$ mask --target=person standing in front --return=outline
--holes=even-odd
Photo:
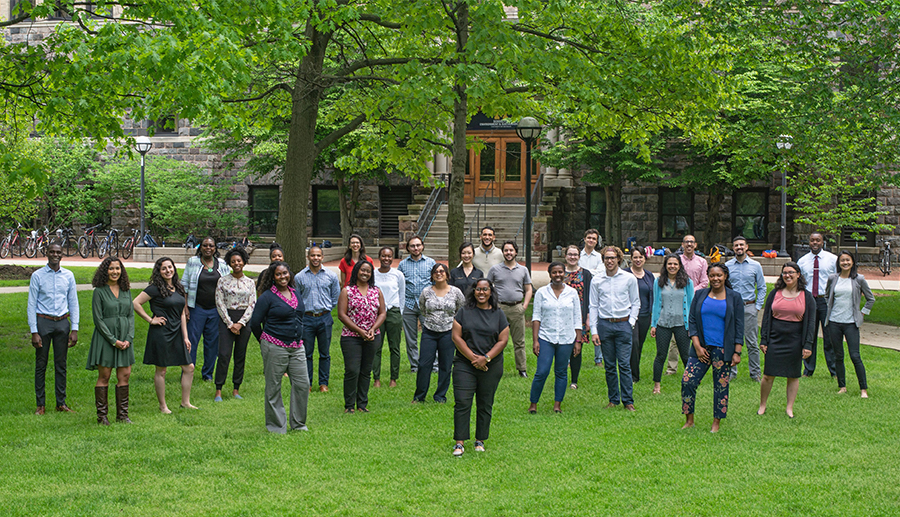
[[[321,247],[313,245],[307,251],[307,266],[294,276],[294,281],[305,308],[305,313],[303,319],[302,338],[307,364],[307,373],[311,392],[313,388],[314,352],[318,343],[319,355],[319,392],[328,392],[331,365],[330,348],[333,325],[332,309],[337,306],[340,290],[340,283],[336,274],[322,266],[323,254]]]
[[[861,398],[868,398],[866,373],[860,354],[860,346],[859,328],[862,324],[864,315],[868,315],[876,300],[864,277],[858,273],[854,255],[847,251],[841,251],[838,257],[839,273],[830,277],[826,289],[826,297],[828,304],[828,312],[825,339],[830,340],[835,359],[839,393],[847,393],[843,342],[846,338],[848,352],[854,367],[860,389]],[[860,302],[865,296],[866,305],[860,310]]]
[[[31,342],[36,351],[35,384],[37,415],[45,415],[45,378],[50,348],[53,347],[54,361],[56,410],[62,412],[73,412],[66,404],[67,358],[68,348],[76,346],[79,323],[79,308],[74,275],[68,270],[59,266],[63,255],[61,247],[57,244],[51,244],[47,251],[48,264],[32,274],[29,284],[27,307],[27,320],[31,333]]]
[[[218,282],[215,295],[216,305],[220,318],[220,344],[215,375],[216,391],[214,401],[222,402],[221,392],[226,380],[230,361],[234,354],[234,368],[232,377],[233,389],[232,396],[236,399],[243,399],[238,393],[243,379],[247,348],[251,333],[248,324],[253,312],[257,297],[256,284],[243,273],[243,268],[249,261],[249,256],[243,248],[235,248],[227,252],[224,260],[231,267],[231,273],[220,278]]]
[[[187,295],[188,317],[187,331],[192,344],[191,351],[192,362],[195,366],[201,336],[204,344],[204,364],[201,371],[203,381],[212,381],[219,348],[219,316],[215,301],[215,292],[219,279],[231,272],[227,263],[219,258],[215,240],[211,237],[206,237],[201,242],[195,256],[189,258],[184,270],[183,278]]]
[[[432,285],[425,288],[420,296],[419,305],[423,315],[423,326],[419,359],[427,364],[433,362],[436,355],[438,363],[438,383],[432,398],[439,403],[445,403],[447,391],[450,385],[454,349],[451,334],[453,319],[465,301],[462,291],[448,283],[449,269],[446,265],[438,263],[432,269],[431,275]],[[412,403],[424,402],[430,385],[430,372],[421,368],[417,374],[416,388]]]
[[[588,342],[590,326],[589,311],[589,296],[592,277],[591,271],[579,266],[580,249],[574,244],[567,247],[565,256],[566,262],[566,274],[565,283],[577,292],[581,305],[582,331],[581,336],[578,340],[579,350],[583,349],[584,344]],[[571,389],[577,389],[579,377],[582,365],[582,352],[576,355],[574,351],[569,360],[569,365],[571,369]]]
[[[389,367],[390,377],[389,387],[396,387],[399,376],[400,360],[401,332],[403,328],[402,311],[404,303],[405,277],[398,269],[392,267],[394,252],[390,246],[383,246],[379,252],[380,267],[375,270],[375,284],[380,290],[385,301],[386,318],[381,331],[376,337],[375,350],[375,356],[373,362],[373,370],[374,388],[381,387],[381,368],[383,343],[386,338],[389,346],[390,363]]]
[[[604,263],[604,270],[592,278],[590,293],[590,320],[593,345],[603,347],[605,372],[609,402],[607,408],[615,408],[621,401],[627,411],[634,411],[633,382],[631,371],[631,360],[633,331],[640,309],[640,298],[637,278],[619,268],[625,256],[619,247],[607,246],[601,252]]]
[[[638,282],[641,308],[634,329],[631,362],[631,367],[633,382],[637,383],[640,379],[640,363],[643,345],[651,325],[652,308],[654,304],[654,289],[655,277],[651,271],[643,269],[647,258],[642,247],[636,246],[631,251],[632,266],[624,270],[634,275]]]
[[[405,277],[404,301],[404,307],[402,316],[404,333],[411,373],[417,373],[419,368],[418,327],[423,318],[418,303],[422,291],[426,286],[431,285],[430,276],[431,270],[435,264],[434,260],[424,255],[424,243],[420,237],[413,235],[407,239],[406,248],[409,255],[401,260],[397,268]],[[435,362],[434,370],[438,369]],[[430,366],[424,365],[426,369]]]
[[[765,300],[767,287],[761,265],[747,255],[748,245],[745,236],[736,236],[733,241],[734,258],[726,262],[730,275],[730,280],[734,290],[741,295],[744,305],[744,344],[748,353],[749,374],[752,380],[757,383],[761,382],[760,352],[758,345],[758,311],[762,309]],[[737,366],[733,366],[730,376],[732,381],[737,377]]]
[[[709,265],[705,258],[700,256],[695,253],[697,242],[693,235],[684,235],[682,243],[682,251],[681,260],[682,266],[692,282],[695,294],[698,290],[708,286],[707,270]],[[679,354],[677,344],[674,340],[669,343],[667,362],[666,375],[672,375],[677,373],[678,360]]]
[[[816,308],[816,328],[821,327],[823,336],[825,336],[825,327],[827,323],[827,302],[825,297],[828,278],[837,273],[837,256],[824,249],[824,235],[820,232],[814,232],[809,235],[809,244],[810,252],[801,257],[797,262],[806,283],[806,289],[814,296]],[[823,350],[827,368],[833,378],[836,377],[835,359],[830,340],[823,339]],[[804,368],[803,377],[811,377],[815,371],[817,356],[816,345],[817,347],[817,338],[812,345],[812,353],[808,358],[804,358]]]
[[[508,322],[511,337],[513,341],[515,365],[520,377],[527,378],[527,358],[525,346],[525,315],[533,294],[531,277],[527,269],[516,262],[518,247],[514,241],[506,241],[502,247],[504,258],[504,263],[493,266],[488,273],[487,279],[491,281],[501,308],[505,315]]]
[[[349,281],[349,276],[353,269],[357,261],[361,259],[365,260],[374,265],[372,259],[366,255],[364,242],[361,236],[357,234],[352,234],[349,239],[349,244],[342,259],[339,261],[340,281],[341,288],[347,286]]]
[[[482,228],[480,237],[481,241],[479,248],[473,248],[473,255],[471,262],[481,273],[480,277],[484,277],[494,265],[501,264],[504,259],[502,251],[494,245],[495,235],[494,229],[488,225]]]

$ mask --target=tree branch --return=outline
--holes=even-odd
[[[607,55],[608,53],[600,50],[598,48],[583,44],[565,37],[557,36],[534,29],[518,23],[510,25],[515,30],[524,33],[565,44],[586,52],[597,53],[603,55]]]
[[[402,28],[402,25],[398,23],[385,21],[380,17],[376,15],[363,13],[365,14],[360,14],[359,19],[361,21],[367,21],[372,22],[380,26],[393,29],[398,29]]]
[[[404,64],[414,61],[419,61],[423,63],[434,64],[456,64],[457,60],[431,59],[423,59],[415,57],[408,57],[404,58],[393,58],[371,59],[361,60],[350,64],[342,69],[340,69],[333,74],[336,76],[347,76],[360,69],[370,67]]]
[[[289,95],[293,95],[293,89],[286,84],[282,83],[278,83],[261,94],[255,97],[248,98],[234,99],[226,99],[222,102],[230,103],[249,102],[263,99],[271,94],[275,91],[280,89],[286,91]]]
[[[400,82],[389,78],[371,75],[359,76],[353,76],[347,77],[326,75],[322,78],[330,80],[336,83],[344,83],[354,81],[379,81],[396,85],[400,84]]]
[[[334,131],[320,140],[316,145],[316,154],[317,156],[325,149],[347,134],[358,128],[366,119],[365,115],[361,114],[341,128]]]
[[[20,23],[29,19],[29,14],[21,14],[16,17],[9,20],[4,21],[0,21],[0,27],[11,26]]]

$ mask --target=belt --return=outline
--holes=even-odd
[[[744,305],[748,305],[755,304],[755,300],[752,300],[748,301],[744,301]]]
[[[69,313],[67,313],[61,316],[54,316],[43,314],[37,314],[37,316],[46,319],[57,322],[68,318],[69,317]]]
[[[523,303],[521,302],[523,301],[519,301],[515,302],[500,302],[501,305],[510,306],[515,306]]]
[[[331,311],[313,312],[309,311],[304,313],[306,314],[304,315],[309,316],[316,317],[331,313],[329,312]]]
[[[612,323],[624,322],[629,320],[629,317],[625,316],[627,317],[617,318],[604,318],[605,321]]]

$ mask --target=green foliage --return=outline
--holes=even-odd
[[[92,173],[99,165],[99,156],[92,148],[75,141],[47,137],[28,141],[28,147],[42,164],[49,176],[49,180],[43,191],[41,203],[51,226],[70,226],[76,223],[88,225],[103,222],[108,224],[111,214],[99,195],[95,192],[91,177]]]

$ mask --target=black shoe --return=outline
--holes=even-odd
[[[519,371],[518,373],[520,377],[524,378],[528,378],[527,372],[525,371]]]

